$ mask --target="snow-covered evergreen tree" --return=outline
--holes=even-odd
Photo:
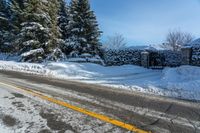
[[[58,25],[57,27],[58,12],[59,4],[57,0],[50,0],[46,1],[36,0],[24,0],[23,3],[24,7],[20,7],[16,3],[18,2],[14,2],[14,8],[13,12],[15,12],[16,16],[20,16],[21,19],[16,22],[21,22],[20,27],[20,29],[15,40],[15,46],[19,47],[18,51],[20,55],[21,53],[22,59],[22,61],[35,62],[40,62],[44,60],[45,59],[52,60],[56,60],[62,56],[64,55],[62,53],[59,49],[59,43],[63,42],[63,41],[59,39],[60,35]]]
[[[47,60],[57,61],[58,60],[65,58],[65,56],[61,49],[60,48],[61,45],[63,45],[64,41],[61,39],[62,35],[59,30],[58,22],[59,16],[60,3],[59,0],[48,0],[47,7],[47,12],[50,18],[50,23],[49,28],[50,38],[46,45],[47,47],[47,53],[48,55]]]
[[[45,60],[58,60],[66,56],[62,53],[68,54],[81,55],[86,53],[94,55],[98,54],[99,50],[99,37],[101,33],[99,30],[95,15],[93,11],[91,11],[90,6],[88,0],[72,0],[70,6],[70,10],[67,6],[65,0],[0,0],[0,27],[1,25],[0,34],[0,38],[1,44],[0,48],[7,45],[12,46],[12,49],[22,56],[22,61],[35,62],[39,62]],[[8,1],[10,6],[6,6]]]
[[[12,49],[12,51],[18,54],[20,50],[18,43],[16,42],[19,38],[20,31],[22,28],[21,24],[23,23],[25,19],[24,16],[25,4],[27,0],[10,0],[9,4],[10,4],[11,15],[11,19],[12,29],[13,37],[11,43],[13,51]]]
[[[11,50],[10,46],[10,42],[12,35],[11,30],[10,15],[10,9],[8,4],[6,0],[0,0],[0,51],[3,52],[10,52]]]
[[[15,43],[19,49],[19,55],[20,53],[22,57],[22,61],[26,61],[33,62],[40,61],[45,58],[44,50],[46,41],[49,39],[49,33],[48,28],[46,28],[48,24],[48,19],[44,11],[43,12],[44,5],[42,1],[38,0],[31,0],[27,1],[24,1],[23,3],[24,7],[19,7],[21,8],[16,7],[20,4],[14,3],[16,6],[15,10],[16,14],[16,16],[21,16],[19,17],[24,19],[16,21],[18,22],[22,21],[19,28],[20,28],[20,30],[16,38]]]
[[[10,0],[10,4],[11,14],[12,17],[11,18],[12,25],[14,26],[13,29],[14,33],[17,34],[19,33],[21,28],[21,24],[24,20],[24,14],[25,4],[27,0]]]
[[[64,38],[64,40],[68,38],[70,34],[69,25],[70,18],[69,9],[65,1],[66,0],[59,0],[60,6],[59,11],[58,26],[59,26],[62,37],[63,40]]]
[[[66,41],[69,47],[73,48],[72,54],[73,53],[79,54],[88,53],[94,55],[99,54],[99,38],[101,33],[98,27],[98,25],[95,14],[94,13],[90,8],[90,5],[88,0],[72,0],[70,4],[70,13],[72,17],[72,19],[69,23],[70,28],[71,32],[71,35]]]
[[[60,4],[59,14],[58,25],[59,26],[63,41],[64,40],[68,40],[71,35],[71,32],[69,23],[72,19],[71,14],[70,16],[69,8],[66,2],[64,1],[66,0],[59,0]],[[60,47],[63,52],[67,55],[68,54],[73,50],[72,47],[69,46],[68,43],[62,42],[64,43],[61,43]]]
[[[9,25],[9,10],[8,5],[6,1],[7,0],[0,0],[0,20],[1,24],[0,22],[1,30],[5,29],[3,30],[8,29]]]

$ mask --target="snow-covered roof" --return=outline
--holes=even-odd
[[[186,45],[187,46],[196,47],[200,47],[200,38],[197,39]]]

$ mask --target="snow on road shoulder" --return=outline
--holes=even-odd
[[[200,100],[200,67],[190,66],[183,66],[175,68],[166,68],[163,70],[153,70],[144,68],[137,66],[131,65],[117,66],[113,66],[107,67],[96,64],[88,63],[83,63],[61,62],[52,62],[44,64],[26,63],[20,63],[12,61],[0,61],[0,70],[18,71],[23,72],[42,75],[42,76],[46,76],[61,79],[74,80],[89,83],[93,83],[108,86],[140,92],[153,94],[173,97],[185,99],[196,100]]]
[[[21,63],[13,61],[0,61],[0,70],[12,71],[21,72],[29,73],[34,74],[38,74],[46,76],[47,75],[50,73],[50,70],[46,68],[45,67],[44,65],[32,63]]]

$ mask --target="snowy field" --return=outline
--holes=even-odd
[[[29,63],[20,63],[12,61],[0,61],[0,70],[16,71],[34,74],[56,78],[62,79],[73,80],[88,83],[93,83],[101,85],[109,86],[122,89],[140,92],[172,97],[177,98],[192,100],[200,100],[200,67],[188,66],[183,66],[175,68],[166,68],[163,70],[155,70],[147,69],[137,66],[130,65],[118,66],[105,67],[100,65],[89,63],[82,63],[62,62],[41,64]]]

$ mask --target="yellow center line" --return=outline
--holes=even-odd
[[[86,109],[75,106],[72,105],[63,101],[58,100],[40,93],[40,92],[34,90],[34,91],[29,90],[27,89],[23,89],[17,86],[5,83],[0,82],[0,84],[4,85],[5,86],[10,87],[16,90],[17,90],[30,94],[34,96],[36,96],[44,100],[46,100],[48,101],[56,104],[73,110],[81,113],[95,118],[103,121],[114,125],[128,130],[131,131],[138,133],[151,133],[150,131],[146,131],[138,128],[136,126],[125,123],[115,119],[113,119],[107,116],[90,111]]]

